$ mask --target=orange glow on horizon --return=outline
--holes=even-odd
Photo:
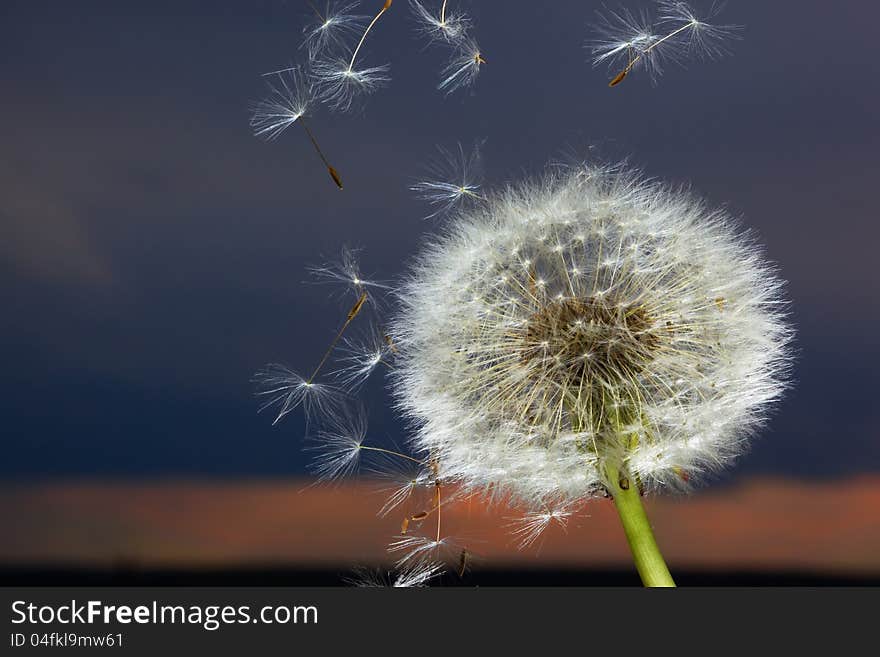
[[[162,567],[276,565],[311,567],[389,563],[395,558],[385,548],[400,531],[401,513],[376,517],[385,499],[372,482],[356,481],[338,486],[310,486],[308,482],[177,482],[158,483],[70,483],[0,486],[0,522],[8,528],[0,545],[0,561],[4,564]],[[842,481],[811,483],[758,478],[735,487],[701,491],[691,497],[655,498],[645,501],[660,545],[672,568],[808,570],[841,573],[880,573],[880,477],[866,477]],[[554,525],[530,548],[519,550],[509,525],[517,512],[503,505],[487,509],[477,500],[465,500],[444,508],[443,522],[452,537],[467,548],[473,567],[589,567],[630,564],[628,549],[610,500],[595,500],[570,520],[566,530]]]

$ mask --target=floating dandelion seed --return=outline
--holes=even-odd
[[[256,373],[253,380],[257,387],[257,396],[264,400],[259,408],[259,412],[275,406],[278,410],[273,425],[277,423],[289,413],[302,405],[304,409],[307,423],[317,416],[331,416],[340,403],[342,392],[334,387],[305,378],[284,365],[273,363]]]
[[[676,34],[687,55],[699,58],[713,59],[729,53],[725,41],[731,38],[739,38],[740,25],[720,25],[710,24],[723,8],[723,3],[713,3],[702,20],[698,17],[688,3],[674,0],[658,0],[660,24],[676,27],[670,34]]]
[[[562,505],[555,507],[550,507],[543,510],[526,512],[522,517],[515,519],[510,525],[517,540],[519,549],[525,549],[537,541],[551,525],[557,525],[563,529],[567,529],[568,521],[573,514],[569,505]]]
[[[313,75],[319,90],[319,96],[322,101],[328,103],[334,110],[343,112],[349,110],[358,95],[371,93],[389,81],[388,73],[389,67],[385,65],[360,69],[355,68],[357,58],[367,36],[381,16],[392,6],[392,0],[386,0],[383,6],[367,27],[350,57],[336,57],[325,60],[317,60],[313,65]]]
[[[599,22],[596,27],[596,36],[592,44],[594,66],[606,63],[613,68],[624,67],[611,82],[612,86],[618,84],[636,64],[647,71],[652,80],[661,72],[661,55],[665,54],[665,50],[656,50],[652,48],[660,38],[654,32],[653,25],[646,13],[635,15],[625,8],[618,11],[610,11],[606,14],[599,14]]]
[[[316,453],[311,469],[317,476],[319,481],[341,478],[352,474],[357,471],[364,441],[366,440],[367,424],[366,412],[359,404],[355,411],[347,411],[330,419],[326,428],[319,431],[316,437],[311,439],[312,443],[307,449]]]
[[[321,90],[321,99],[336,111],[343,112],[348,111],[352,106],[356,97],[372,93],[387,83],[390,79],[387,74],[389,69],[387,65],[354,70],[344,57],[331,60],[315,62],[313,70],[315,78]]]
[[[389,545],[389,552],[403,552],[403,556],[397,561],[398,566],[427,559],[440,560],[446,553],[461,549],[451,537],[443,537],[442,528],[442,506],[450,501],[443,499],[443,484],[440,477],[439,464],[436,458],[431,458],[430,465],[431,478],[428,484],[433,491],[430,506],[413,514],[405,516],[401,526],[401,535]],[[412,521],[419,523],[428,519],[432,514],[436,521],[436,528],[431,537],[407,534]]]
[[[351,292],[356,298],[360,298],[361,294],[369,289],[376,291],[389,289],[388,285],[379,281],[369,280],[362,275],[357,257],[358,250],[344,246],[341,251],[341,255],[339,259],[320,266],[312,266],[307,269],[318,282],[341,284],[345,290]]]
[[[455,540],[449,537],[439,538],[432,536],[403,535],[397,538],[390,544],[388,550],[393,553],[397,552],[402,553],[395,564],[399,567],[412,566],[419,563],[430,562],[443,562],[453,555],[460,554],[461,547],[456,544]]]
[[[391,457],[408,460],[415,463],[417,459],[393,450],[373,445],[366,445],[368,423],[365,409],[361,403],[357,403],[353,406],[339,406],[334,414],[328,417],[324,426],[315,436],[310,438],[311,444],[306,448],[315,454],[312,464],[312,469],[320,481],[343,478],[354,474],[360,466],[362,455],[367,454],[374,460],[385,461]]]
[[[310,384],[314,381],[347,329],[352,322],[360,313],[368,299],[368,295],[366,291],[362,291],[359,297],[349,311],[343,324],[328,347],[319,363],[308,380]]]
[[[255,106],[251,124],[255,135],[272,142],[295,123],[301,124],[319,157],[336,185],[341,190],[343,185],[337,170],[329,163],[306,121],[306,116],[314,99],[313,90],[311,85],[297,66],[266,74],[277,78],[276,84],[268,83],[270,91],[269,96]]]
[[[351,250],[343,248],[343,257],[338,265],[318,268],[313,271],[336,281],[343,280],[358,296],[347,314],[345,320],[309,377],[305,378],[283,365],[271,364],[256,374],[254,380],[257,385],[257,395],[266,399],[259,411],[274,406],[279,407],[279,412],[273,424],[277,423],[286,415],[301,405],[305,407],[307,422],[317,414],[331,416],[337,409],[344,395],[340,389],[315,381],[346,330],[362,311],[369,298],[366,287],[380,285],[359,279],[357,263]]]
[[[354,577],[347,580],[350,584],[358,587],[375,588],[415,588],[427,586],[430,581],[440,575],[444,568],[443,564],[429,561],[422,561],[399,569],[396,573],[379,571],[368,569],[356,569]]]
[[[408,569],[404,569],[400,571],[394,581],[394,587],[418,587],[425,586],[427,582],[439,575],[443,569],[443,565],[427,561],[423,561]]]
[[[462,145],[458,144],[454,152],[438,146],[440,157],[429,165],[427,173],[428,180],[419,181],[411,186],[410,190],[416,193],[418,198],[438,208],[425,218],[431,218],[445,214],[470,202],[485,200],[480,192],[483,176],[481,149],[482,142],[477,142],[470,153],[466,153]]]
[[[600,20],[596,28],[596,38],[590,43],[594,56],[594,65],[606,63],[619,71],[608,84],[613,87],[623,81],[634,68],[641,67],[647,72],[653,81],[661,74],[663,61],[680,61],[684,56],[715,57],[726,51],[723,45],[723,40],[734,35],[738,27],[712,25],[708,23],[720,10],[720,6],[712,5],[706,20],[700,20],[686,2],[658,0],[659,20],[656,28],[645,12],[636,17],[627,9],[599,14]]]
[[[370,19],[369,16],[352,13],[359,6],[359,2],[343,3],[328,1],[323,12],[319,11],[316,5],[312,2],[307,3],[312,9],[315,19],[303,29],[305,38],[302,46],[308,49],[310,60],[314,58],[328,50],[342,48],[348,39],[358,35]]]
[[[417,459],[408,456],[404,459],[389,460],[380,468],[372,471],[388,482],[379,489],[386,494],[386,501],[377,514],[381,517],[386,516],[392,511],[401,507],[412,508],[429,508],[434,503],[427,500],[429,492],[433,492],[435,478],[431,470],[425,467],[425,463]]]
[[[343,388],[350,392],[355,392],[366,382],[376,369],[382,366],[389,366],[389,360],[393,354],[392,347],[388,342],[386,335],[374,326],[365,338],[357,340],[345,339],[342,349],[344,355],[338,359],[342,366],[333,373]]]
[[[471,38],[466,38],[457,46],[451,59],[441,73],[442,80],[438,85],[438,89],[443,90],[448,95],[459,89],[469,86],[474,83],[479,74],[482,65],[486,62],[476,41]]]
[[[390,489],[390,493],[387,498],[385,503],[377,514],[381,517],[386,517],[389,513],[407,502],[419,488],[418,473],[412,475],[407,474],[402,483],[398,483]]]
[[[419,32],[427,36],[430,43],[438,42],[451,48],[452,53],[451,58],[442,71],[438,89],[443,90],[449,95],[458,89],[471,85],[476,79],[482,66],[486,62],[476,41],[468,35],[471,25],[470,19],[465,14],[449,9],[446,0],[441,3],[438,12],[434,13],[418,0],[411,0],[411,6],[417,22]]]
[[[583,176],[580,168],[503,190],[482,207],[461,215],[432,242],[398,293],[402,307],[391,327],[399,351],[391,374],[397,402],[417,428],[410,446],[443,463],[443,485],[454,484],[462,495],[485,492],[523,502],[530,508],[572,504],[608,494],[613,498],[634,550],[637,567],[647,585],[672,585],[639,500],[640,492],[684,488],[734,460],[787,384],[791,332],[785,320],[780,281],[752,241],[721,210],[710,210],[687,194],[650,183],[627,171]],[[437,537],[397,541],[415,555],[437,548]]]
[[[447,9],[447,0],[443,0],[437,15],[427,9],[423,3],[418,0],[410,0],[410,4],[416,19],[419,31],[424,34],[432,41],[439,41],[449,44],[455,44],[464,38],[470,26],[470,19],[463,13]]]
[[[251,123],[255,135],[270,141],[277,139],[287,129],[305,117],[314,99],[312,87],[298,67],[292,67],[264,74],[264,77],[277,76],[277,83],[267,82],[270,92],[267,98],[255,105]]]

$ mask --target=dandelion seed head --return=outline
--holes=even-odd
[[[579,168],[546,175],[544,179],[508,188],[457,218],[426,247],[399,294],[402,306],[392,325],[392,336],[399,350],[391,380],[398,404],[414,424],[413,449],[435,455],[444,466],[443,483],[458,483],[463,494],[486,491],[510,496],[535,508],[577,501],[604,494],[606,466],[627,467],[647,489],[682,488],[682,470],[690,483],[734,460],[786,386],[790,336],[780,295],[782,284],[753,241],[722,211],[710,209],[687,193],[650,182],[623,168],[598,169],[588,177]]]

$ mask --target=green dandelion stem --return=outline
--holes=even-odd
[[[657,544],[650,523],[643,507],[637,483],[627,473],[608,465],[608,477],[611,484],[611,494],[622,523],[626,537],[633,555],[635,565],[645,587],[675,587],[674,582]]]

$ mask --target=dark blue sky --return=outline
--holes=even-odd
[[[866,3],[730,2],[721,19],[746,25],[731,58],[669,69],[656,88],[636,73],[615,89],[607,89],[607,72],[590,66],[583,45],[599,2],[468,2],[488,62],[473,91],[445,97],[434,89],[442,57],[414,38],[407,3],[397,1],[370,37],[367,61],[391,63],[393,82],[351,115],[318,114],[311,124],[347,184],[343,193],[334,188],[299,130],[268,146],[250,135],[248,106],[263,94],[262,72],[285,66],[296,57],[306,6],[298,1],[6,2],[0,12],[0,227],[0,340],[4,454],[0,476],[10,479],[56,476],[290,475],[303,472],[301,416],[272,429],[269,415],[257,415],[249,377],[266,361],[281,360],[302,371],[313,365],[345,311],[324,286],[304,285],[306,266],[336,255],[343,243],[363,248],[363,269],[387,280],[398,277],[433,224],[420,219],[427,210],[406,191],[436,147],[485,138],[487,179],[495,184],[537,172],[568,149],[628,159],[652,176],[692,185],[703,195],[743,216],[788,280],[799,350],[796,385],[732,477],[761,473],[822,477],[880,470],[878,406],[877,202],[880,69],[876,55],[877,10]],[[369,393],[371,427],[380,438],[404,438],[377,381]]]

